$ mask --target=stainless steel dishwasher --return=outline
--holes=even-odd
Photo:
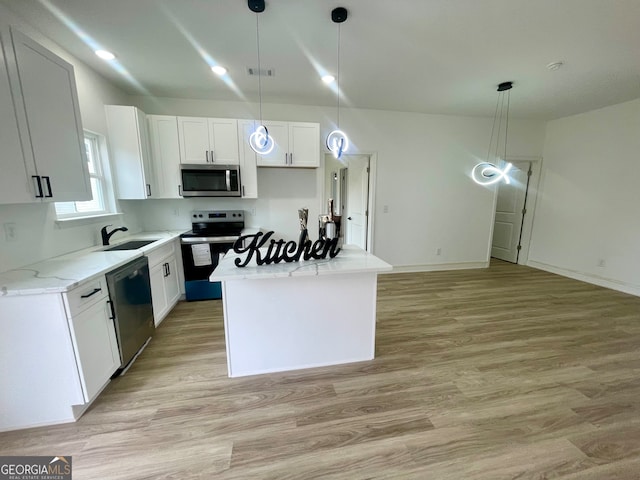
[[[138,352],[155,332],[148,262],[147,257],[140,257],[106,274],[108,288],[111,304],[112,317],[114,321],[120,355],[121,365],[116,375],[120,374],[134,358]]]

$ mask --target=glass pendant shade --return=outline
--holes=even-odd
[[[275,145],[272,137],[268,133],[268,129],[263,125],[259,125],[251,135],[250,134],[249,141],[250,147],[258,154],[263,155],[267,155],[272,152]]]

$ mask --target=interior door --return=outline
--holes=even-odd
[[[367,248],[367,226],[368,204],[369,160],[368,156],[348,156],[348,173],[346,181],[347,188],[346,197],[346,220],[343,216],[342,222],[343,228],[346,228],[345,243],[358,246],[364,250]]]
[[[517,263],[519,250],[519,246],[523,217],[526,211],[525,202],[528,184],[528,173],[531,168],[531,162],[512,162],[513,166],[510,172],[510,183],[499,182],[498,193],[492,243],[491,256],[508,262]]]

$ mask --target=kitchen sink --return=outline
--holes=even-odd
[[[132,250],[140,248],[150,244],[158,240],[134,240],[126,242],[107,248],[105,248],[104,251],[125,250]]]

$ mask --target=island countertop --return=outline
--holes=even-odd
[[[244,258],[246,254],[239,254],[229,251],[220,261],[218,265],[209,278],[211,282],[294,277],[332,275],[355,273],[366,273],[387,272],[392,270],[392,266],[375,256],[353,245],[345,245],[334,259],[311,260],[258,266],[255,262],[255,258],[245,267],[237,267],[234,262],[236,258]]]

